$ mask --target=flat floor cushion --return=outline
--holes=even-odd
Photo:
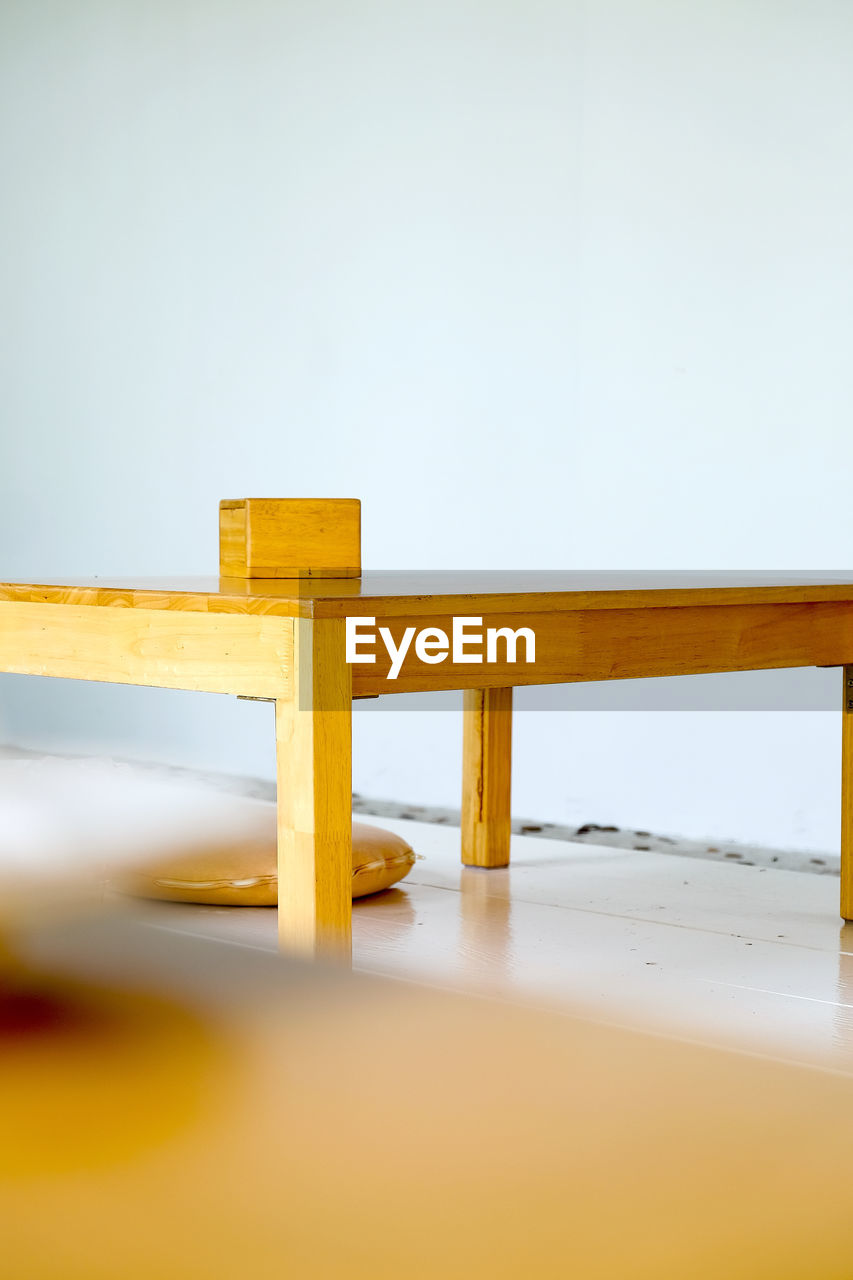
[[[255,834],[242,839],[231,837],[221,842],[207,841],[171,851],[122,874],[115,886],[123,891],[141,897],[201,904],[245,906],[275,906],[277,902],[277,856],[274,838],[262,838]],[[408,874],[417,857],[405,840],[393,833],[368,824],[353,823],[353,869],[352,892],[355,898],[375,893],[388,888]]]

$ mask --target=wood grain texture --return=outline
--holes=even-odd
[[[353,691],[358,695],[544,684],[842,664],[853,655],[853,604],[831,603],[719,606],[618,610],[613,609],[568,611],[561,613],[487,615],[485,623],[496,628],[526,626],[536,631],[536,661],[506,662],[503,647],[498,648],[499,662],[458,665],[449,659],[430,667],[419,661],[411,647],[396,679],[388,679],[390,661],[383,645],[376,646],[376,663],[353,666]],[[427,625],[425,620],[415,615],[384,620],[397,644],[407,627]],[[428,623],[450,633],[452,618],[431,616]]]
[[[841,869],[840,914],[845,921],[853,921],[853,663],[843,668],[842,709],[842,777],[841,800]]]
[[[246,577],[247,517],[245,503],[224,503],[220,504],[219,519],[219,538],[220,576]]]
[[[463,865],[479,867],[500,867],[508,865],[510,858],[512,706],[512,688],[466,690],[464,697],[463,730],[463,778],[461,832]]]
[[[344,659],[344,631],[342,622],[301,620],[295,625],[294,658],[296,684],[293,697],[276,701],[276,734],[278,790],[278,829],[279,939],[283,949],[309,955],[319,954],[349,961],[351,956],[352,866],[351,689],[350,670]]]
[[[293,621],[285,618],[175,613],[141,609],[99,609],[78,605],[6,603],[0,601],[0,671],[14,673],[264,697],[288,697],[293,687]]]
[[[220,573],[225,576],[267,579],[358,578],[361,566],[360,529],[360,502],[356,499],[248,499],[226,500],[220,503]]]
[[[466,572],[379,572],[365,572],[360,578],[316,580],[173,576],[147,579],[81,579],[57,583],[0,582],[0,600],[85,604],[103,607],[157,608],[184,611],[266,613],[307,617],[361,615],[432,618],[439,615],[484,615],[697,606],[817,603],[853,603],[853,575],[722,573]]]
[[[78,605],[107,609],[153,609],[172,612],[246,614],[291,617],[311,615],[311,600],[300,596],[300,583],[265,581],[263,594],[253,594],[252,579],[187,578],[136,580],[132,583],[113,578],[110,586],[100,580],[81,581],[75,585],[0,583],[0,602]]]

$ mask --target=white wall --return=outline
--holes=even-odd
[[[217,499],[250,493],[360,495],[364,502],[364,562],[372,567],[841,568],[851,565],[853,433],[849,430],[853,293],[853,10],[841,0],[597,0],[409,0],[143,0],[6,0],[0,10],[0,317],[0,543],[4,576],[55,580],[67,575],[215,571]],[[829,849],[837,845],[838,716],[784,710],[772,713],[531,713],[518,717],[515,802],[518,813]],[[116,750],[251,772],[271,770],[268,710],[219,698],[1,678],[0,711],[9,738]],[[365,793],[452,804],[458,789],[459,717],[454,712],[357,715],[355,789]]]

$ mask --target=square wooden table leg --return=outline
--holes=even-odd
[[[847,921],[853,921],[853,664],[843,667],[842,738],[841,888],[840,915]]]
[[[481,690],[466,690],[464,696],[463,729],[462,859],[464,865],[484,867],[500,867],[508,865],[510,858],[512,703],[512,687]]]
[[[293,697],[276,700],[276,729],[278,800],[278,916],[280,945],[284,950],[351,960],[352,841],[351,716],[351,669],[345,662],[344,621],[299,619],[295,620]]]

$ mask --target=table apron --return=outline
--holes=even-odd
[[[416,658],[413,642],[395,680],[388,679],[390,662],[382,642],[376,644],[376,664],[353,664],[353,692],[355,696],[472,688],[492,688],[797,667],[842,665],[853,661],[853,604],[844,601],[750,605],[686,606],[486,615],[482,629],[529,627],[536,633],[535,663],[506,661],[504,641],[498,641],[498,662],[454,663],[449,657],[440,664],[428,665]],[[452,616],[423,616],[377,619],[377,625],[388,626],[397,645],[407,627],[437,627],[451,635]],[[524,640],[518,641],[517,657],[525,656]]]
[[[0,672],[70,678],[177,689],[277,698],[293,696],[293,620],[287,617],[36,603],[0,602]]]

